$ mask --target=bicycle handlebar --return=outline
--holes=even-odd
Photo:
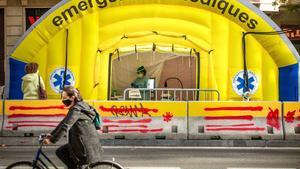
[[[43,133],[41,134],[40,134],[38,139],[39,143],[42,143],[43,141],[47,136],[48,135]]]

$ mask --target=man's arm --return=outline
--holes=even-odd
[[[50,135],[54,135],[54,133],[58,132],[56,131],[60,129],[66,118],[64,118],[64,119],[60,121],[60,122],[57,126],[50,134]]]
[[[56,143],[60,138],[64,136],[71,127],[76,123],[79,118],[80,114],[80,110],[73,108],[73,109],[69,111],[67,115],[62,121],[51,134],[52,135],[50,139],[50,140],[52,143]]]

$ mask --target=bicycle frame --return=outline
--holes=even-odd
[[[58,168],[47,156],[43,151],[42,149],[43,145],[44,144],[40,144],[40,146],[36,154],[36,156],[34,160],[33,161],[33,169],[35,169],[39,162],[40,163],[41,163],[44,169],[44,166],[46,169],[50,169],[49,168],[45,162],[39,157],[42,156],[43,156],[45,160],[46,159],[55,169],[59,169]]]

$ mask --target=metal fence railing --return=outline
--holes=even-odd
[[[191,89],[169,88],[157,88],[153,89],[143,88],[128,88],[124,90],[123,97],[124,100],[139,100],[160,101],[220,101],[220,93],[218,90],[210,89]]]

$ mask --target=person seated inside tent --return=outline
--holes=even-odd
[[[137,70],[137,76],[136,80],[132,83],[131,82],[131,87],[136,88],[145,88],[143,89],[147,88],[148,84],[148,82],[149,78],[146,76],[147,72],[144,66],[140,66]],[[146,91],[142,90],[141,92],[140,90],[142,100],[149,100],[150,98],[150,96],[149,91]]]

